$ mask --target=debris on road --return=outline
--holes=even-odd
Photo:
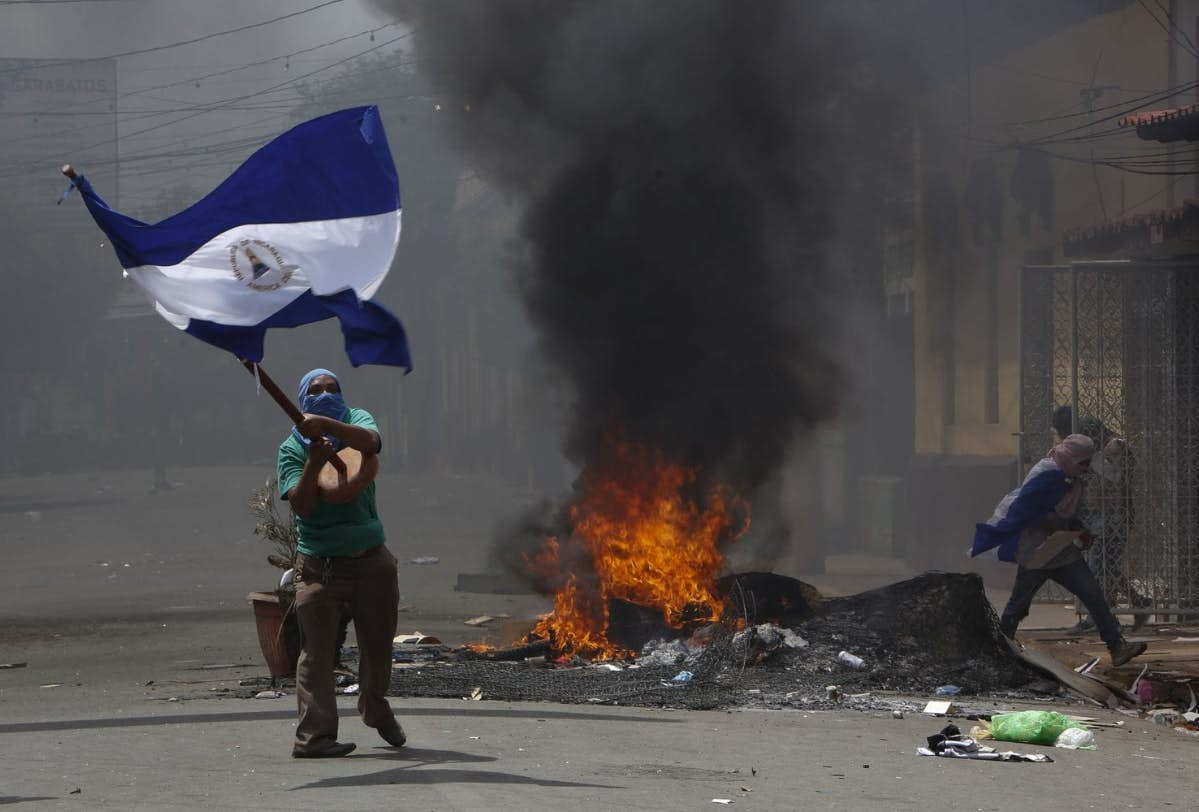
[[[927,738],[927,747],[917,747],[917,755],[977,760],[1052,763],[1054,759],[1044,754],[1030,754],[1007,751],[1002,753],[992,747],[979,744],[974,738],[963,736],[957,725],[949,724],[938,733]]]
[[[1076,727],[1072,727],[1062,731],[1053,745],[1058,748],[1096,750],[1095,736],[1091,731]]]
[[[509,574],[496,575],[468,573],[459,573],[454,587],[454,591],[481,594],[530,594],[531,590],[528,584]]]
[[[15,662],[13,663],[0,663],[0,670],[14,669],[18,669],[27,667],[27,662]]]
[[[433,556],[418,556],[407,561],[408,564],[420,566],[436,565],[440,563],[439,557]]]
[[[1001,741],[1036,744],[1049,746],[1054,745],[1063,732],[1072,728],[1083,728],[1082,724],[1060,713],[1053,711],[1030,710],[1004,714],[993,715],[989,723],[985,723],[971,731],[979,738],[990,739]]]
[[[733,637],[733,647],[735,651],[742,653],[746,660],[755,665],[759,664],[781,649],[800,649],[808,647],[808,642],[789,628],[781,627],[771,623],[762,623],[736,633]]]
[[[865,668],[865,661],[861,658],[842,649],[837,656],[837,661],[851,668],[859,670]]]
[[[490,622],[496,618],[490,615],[481,615],[463,621],[464,625],[475,627],[480,627]]]
[[[929,701],[924,708],[923,713],[936,716],[945,716],[955,711],[955,707],[951,701]]]
[[[430,635],[426,635],[416,630],[414,633],[398,635],[393,639],[393,644],[400,645],[441,645],[440,639]]]

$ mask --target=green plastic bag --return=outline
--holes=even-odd
[[[1007,714],[994,715],[991,720],[990,733],[993,740],[1052,746],[1063,731],[1069,728],[1078,728],[1082,726],[1060,713],[1051,711],[1023,711]]]

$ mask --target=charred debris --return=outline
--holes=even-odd
[[[620,603],[610,606],[609,634],[631,650],[625,658],[595,661],[555,649],[552,640],[530,638],[508,648],[492,650],[423,646],[397,652],[391,687],[392,696],[453,697],[513,701],[545,701],[691,708],[817,706],[843,703],[846,698],[882,691],[925,694],[951,682],[968,694],[1020,690],[1034,678],[1033,671],[1011,651],[977,574],[932,573],[848,597],[824,597],[814,588],[792,578],[766,573],[748,573],[724,578],[719,586],[726,603],[720,620],[671,628],[646,608]]]

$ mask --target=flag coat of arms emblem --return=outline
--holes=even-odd
[[[302,123],[263,146],[208,195],[190,207],[156,224],[147,224],[111,209],[81,175],[74,180],[92,217],[109,238],[125,273],[149,295],[157,311],[174,326],[250,361],[262,361],[266,331],[273,327],[293,327],[333,317],[339,320],[352,364],[385,364],[412,368],[404,327],[390,311],[372,300],[391,267],[401,232],[401,202],[397,174],[376,106],[341,111]]]

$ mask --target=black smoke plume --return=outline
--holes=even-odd
[[[878,74],[879,44],[862,23],[877,3],[780,0],[505,0],[501,2],[380,0],[379,7],[413,24],[417,63],[441,86],[460,146],[487,177],[522,202],[527,259],[517,270],[518,286],[544,356],[564,375],[574,395],[565,453],[585,471],[602,464],[611,432],[663,452],[670,461],[692,465],[746,497],[766,489],[773,497],[755,508],[755,524],[777,510],[777,476],[792,439],[836,414],[847,382],[838,348],[850,279],[829,261],[831,244],[855,239],[841,214],[845,185],[895,128]],[[550,530],[561,521],[550,513],[537,529]]]

